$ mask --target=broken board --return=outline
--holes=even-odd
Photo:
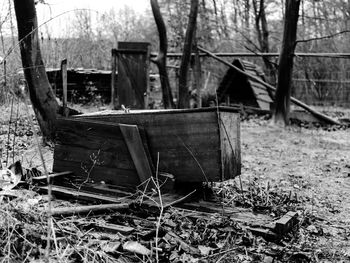
[[[58,180],[54,180],[54,184],[68,186],[79,190],[91,188],[95,191],[113,193],[114,189],[107,189],[113,187],[124,187],[127,189],[134,189],[154,174],[154,169],[149,154],[147,142],[143,130],[138,128],[106,122],[101,122],[90,120],[83,120],[67,118],[61,118],[57,120],[56,143],[54,153],[53,171],[60,172],[70,170],[72,174],[62,177]],[[134,147],[137,152],[130,151],[130,147]]]

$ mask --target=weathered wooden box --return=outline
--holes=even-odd
[[[137,186],[139,182],[138,176],[125,143],[122,138],[118,124],[128,124],[137,125],[142,133],[145,148],[150,154],[151,162],[155,168],[159,159],[158,168],[160,172],[173,173],[177,182],[205,182],[220,181],[232,178],[239,174],[241,170],[240,135],[240,123],[239,114],[232,109],[225,107],[211,108],[180,110],[134,111],[128,113],[124,113],[112,111],[81,115],[58,121],[57,143],[54,156],[54,171],[58,172],[70,170],[74,172],[74,176],[82,176],[81,181],[88,176],[95,182],[103,181],[113,185],[132,185]],[[89,172],[93,162],[92,159],[97,155],[98,160]],[[84,162],[88,165],[83,168]]]

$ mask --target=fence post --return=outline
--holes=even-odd
[[[66,117],[68,117],[69,113],[69,110],[67,106],[67,59],[63,59],[61,62],[61,73],[62,81],[63,97],[62,102],[63,100],[63,115]]]
[[[115,86],[116,82],[116,78],[117,60],[117,51],[116,49],[112,49],[112,61],[111,78],[111,104],[112,109],[114,109],[116,105],[115,104],[115,100],[116,96],[115,92],[116,88]]]

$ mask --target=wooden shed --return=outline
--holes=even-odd
[[[226,73],[221,82],[217,90],[218,98],[219,103],[225,103],[226,105],[235,104],[242,104],[248,106],[259,108],[265,110],[271,110],[272,105],[273,101],[272,96],[266,88],[266,87],[262,85],[254,80],[250,79],[232,68],[230,68]],[[239,59],[235,59],[232,63],[233,65],[246,72],[265,81],[264,73],[260,67],[248,61],[243,60]]]

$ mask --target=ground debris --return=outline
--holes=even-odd
[[[57,199],[53,201],[53,214],[61,215],[53,218],[53,231],[51,253],[51,258],[58,261],[63,260],[73,261],[78,260],[93,262],[137,262],[141,259],[146,262],[155,262],[157,253],[160,262],[178,262],[182,260],[189,262],[213,262],[221,258],[233,259],[237,262],[251,262],[264,259],[263,248],[269,246],[269,242],[251,234],[250,230],[242,221],[236,220],[234,216],[230,215],[230,208],[226,208],[226,214],[203,212],[170,206],[166,208],[160,219],[159,211],[149,210],[149,206],[136,206],[121,210],[111,210],[109,206],[115,206],[116,204],[107,205],[106,210],[92,211],[88,209],[106,205],[79,205]],[[20,253],[11,253],[13,261],[20,261],[27,257],[38,259],[43,258],[45,252],[47,223],[47,198],[29,190],[15,190],[20,193],[14,198],[4,198],[2,205],[10,218],[1,222],[0,227],[4,248],[0,252],[0,257],[6,257],[6,248],[14,252],[21,246],[25,249]],[[17,246],[6,245],[9,238]],[[32,244],[36,244],[37,250],[28,249]],[[201,201],[199,203],[208,205],[210,203]],[[9,219],[12,223],[9,228]],[[21,237],[26,233],[25,239]],[[77,212],[82,208],[82,213]],[[14,229],[11,233],[8,229]]]

